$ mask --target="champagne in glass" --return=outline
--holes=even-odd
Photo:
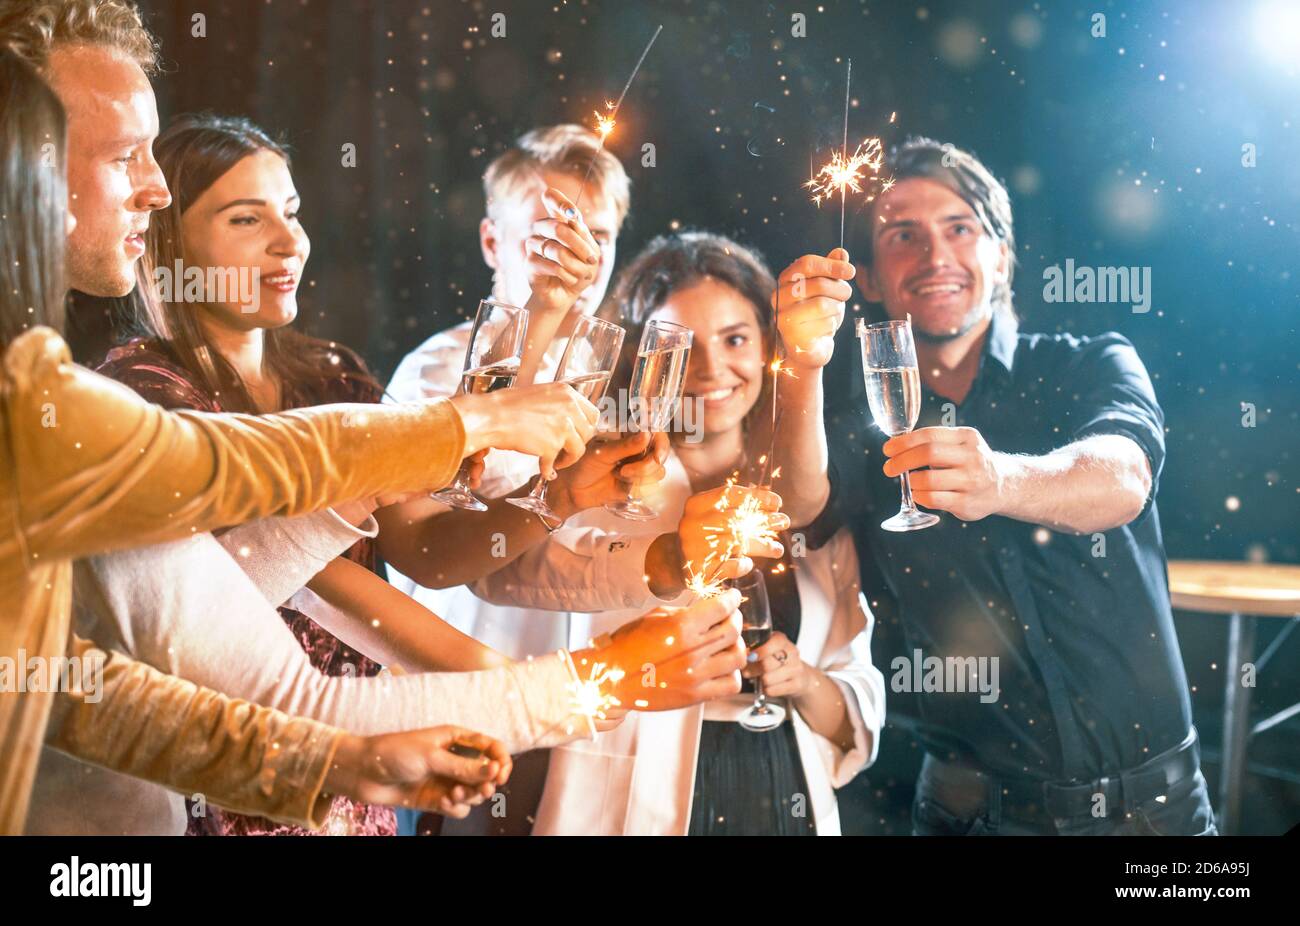
[[[879,369],[865,369],[865,377],[869,406],[876,425],[885,433],[891,436],[902,434],[912,429],[919,415],[921,396],[919,372],[916,366]]]
[[[471,332],[458,394],[483,394],[512,386],[518,373],[523,349],[528,318],[528,310],[484,299],[480,303]],[[431,495],[434,500],[453,507],[486,512],[487,507],[472,491],[468,483],[468,464],[462,464],[453,483]]]
[[[886,434],[892,437],[912,431],[919,416],[921,405],[921,385],[911,326],[909,320],[869,324],[859,323],[858,335],[861,340],[865,384],[870,411],[877,426]],[[900,532],[922,529],[940,523],[937,515],[917,509],[912,498],[909,475],[906,471],[901,474],[901,498],[900,511],[880,525],[886,530]]]
[[[633,416],[632,429],[659,433],[667,430],[680,404],[693,335],[691,329],[674,323],[652,320],[645,326],[633,372],[629,405]],[[656,519],[659,515],[629,490],[626,498],[605,504],[606,510],[630,520],[647,521]]]
[[[555,381],[568,384],[594,405],[599,405],[618,360],[625,333],[619,326],[592,316],[582,316],[576,322],[555,374]],[[562,521],[545,500],[548,481],[540,478],[533,489],[528,495],[506,499],[509,503],[537,514],[548,527],[557,527]]]
[[[598,372],[583,374],[564,380],[586,399],[593,404],[598,404],[602,399],[612,375],[610,371],[598,371]]]
[[[500,362],[487,365],[463,372],[460,390],[461,394],[483,394],[511,387],[517,375],[520,365],[519,358],[512,357]]]
[[[769,601],[762,572],[756,568],[746,575],[730,582],[731,587],[739,589],[743,596],[739,610],[742,617],[742,638],[748,650],[753,650],[767,642],[771,637],[773,630]],[[763,692],[761,678],[754,680],[756,692],[754,704],[740,717],[739,723],[744,729],[754,732],[764,732],[778,728],[786,717],[786,710],[779,704],[769,703]]]

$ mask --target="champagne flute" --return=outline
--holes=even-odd
[[[910,318],[906,320],[865,324],[860,318],[857,331],[861,344],[866,390],[871,413],[878,428],[891,437],[906,433],[913,429],[920,413],[921,391],[919,372]],[[937,515],[917,509],[913,501],[908,471],[901,474],[901,503],[899,512],[881,524],[882,529],[897,532],[918,530],[940,523]]]
[[[556,371],[555,381],[567,383],[595,406],[600,403],[618,361],[625,333],[621,326],[590,316],[582,316],[575,324]],[[558,526],[562,521],[546,502],[545,497],[549,482],[541,478],[530,493],[521,497],[507,498],[506,502],[537,514],[548,527]]]
[[[458,394],[482,394],[510,387],[518,374],[524,345],[528,319],[528,310],[492,300],[481,300],[471,332]],[[453,483],[430,495],[434,500],[453,507],[485,512],[488,508],[473,492],[468,483],[468,463],[463,463]]]
[[[755,568],[748,574],[730,582],[730,586],[741,591],[743,596],[739,610],[742,616],[742,638],[748,650],[753,651],[767,642],[773,631],[769,601],[763,575],[760,569]],[[744,729],[754,732],[765,732],[778,728],[785,719],[786,711],[781,705],[769,703],[763,691],[761,679],[755,677],[755,702],[738,720]]]
[[[639,346],[632,378],[629,402],[632,429],[655,433],[665,431],[671,422],[681,399],[693,333],[690,328],[665,321],[653,320],[646,324]],[[606,510],[629,520],[646,521],[656,519],[659,515],[635,495],[632,487],[625,498],[605,505]],[[649,446],[641,456],[632,459],[638,459],[651,451]]]

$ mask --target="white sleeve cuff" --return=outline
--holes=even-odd
[[[228,531],[217,538],[219,543],[235,560],[267,599],[276,606],[284,603],[332,560],[344,552],[359,540],[377,536],[378,524],[372,515],[359,527],[352,525],[330,508],[316,513],[290,518],[272,518],[251,522]]]

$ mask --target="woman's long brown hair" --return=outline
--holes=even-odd
[[[11,51],[0,47],[0,348],[7,348],[14,338],[37,324],[62,330],[65,298],[64,263],[67,230],[66,143],[66,115],[62,104],[36,72]]]
[[[154,213],[147,237],[146,270],[151,277],[155,267],[174,268],[178,260],[188,267],[181,228],[182,214],[215,182],[244,158],[262,151],[271,151],[291,163],[285,147],[247,119],[198,114],[181,116],[162,133],[155,144],[155,155],[173,196],[169,208]],[[258,409],[240,376],[211,343],[197,317],[203,306],[159,299],[156,293],[143,300],[145,318],[139,320],[147,333],[164,341],[181,362],[228,411],[252,412],[280,410]],[[285,326],[265,331],[264,366],[282,384],[282,402],[287,402],[292,387],[302,387],[330,376],[327,357],[335,347]]]
[[[654,238],[619,275],[611,301],[618,309],[620,323],[625,327],[624,356],[616,381],[626,383],[630,377],[642,332],[651,315],[666,302],[673,293],[708,278],[734,289],[752,305],[762,337],[763,357],[773,357],[771,299],[776,282],[759,253],[724,236],[700,231],[689,230]],[[759,396],[743,420],[747,453],[751,448],[765,454],[770,430],[772,371],[766,363],[762,387]],[[747,464],[757,472],[762,466],[754,459]]]

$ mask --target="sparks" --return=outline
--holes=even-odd
[[[616,125],[616,121],[613,115],[605,115],[597,110],[593,111],[596,121],[595,130],[602,140],[606,139],[612,132]],[[607,101],[606,106],[611,109],[613,104]]]
[[[580,207],[585,188],[598,157],[603,149],[605,140],[615,127],[615,122],[624,99],[651,48],[664,28],[659,25],[649,40],[616,101],[606,100],[606,107],[609,112],[607,116],[594,110],[597,122],[596,131],[599,137],[599,143],[585,174],[575,202],[575,208]]]
[[[839,151],[834,152],[830,161],[823,165],[804,186],[812,192],[812,200],[818,206],[837,195],[843,197],[850,191],[857,193],[865,192],[864,184],[874,184],[878,182],[876,176],[883,166],[883,148],[881,139],[872,137],[863,140],[850,157]],[[870,171],[870,176],[863,173],[864,168]]]
[[[569,692],[572,712],[594,719],[605,719],[610,708],[618,707],[621,703],[615,695],[604,690],[603,686],[617,684],[626,674],[618,667],[608,667],[602,662],[597,662],[591,665],[587,678],[569,682],[566,686]]]
[[[763,510],[757,497],[752,494],[747,494],[744,500],[729,517],[726,528],[729,534],[731,552],[743,551],[752,541],[778,541],[778,534],[771,528],[769,513]]]
[[[779,540],[778,533],[771,528],[769,514],[763,510],[757,497],[747,490],[755,487],[737,486],[734,479],[728,477],[722,495],[714,506],[714,510],[723,511],[728,507],[732,488],[737,488],[747,493],[744,499],[729,516],[723,525],[706,525],[703,529],[711,550],[697,569],[691,561],[685,564],[686,588],[700,598],[713,598],[722,594],[727,588],[718,576],[723,563],[742,554],[752,541],[764,540],[775,542]]]
[[[792,368],[784,365],[782,359],[778,357],[773,360],[770,365],[770,369],[774,376],[784,375],[793,378],[798,378]],[[764,455],[764,460],[760,460],[761,463],[765,460],[767,455]]]
[[[727,590],[721,579],[715,578],[709,578],[709,563],[713,558],[711,553],[697,573],[693,564],[688,562],[685,567],[686,579],[685,588],[701,599],[717,598]]]
[[[769,513],[763,510],[757,497],[747,490],[755,487],[738,487],[747,493],[741,504],[735,507],[723,526],[706,525],[703,532],[710,537],[710,543],[715,551],[721,549],[720,560],[725,561],[743,552],[754,541],[778,541],[778,534],[771,528]],[[729,478],[722,496],[714,508],[720,511],[725,509],[729,501],[730,490],[737,487]]]

